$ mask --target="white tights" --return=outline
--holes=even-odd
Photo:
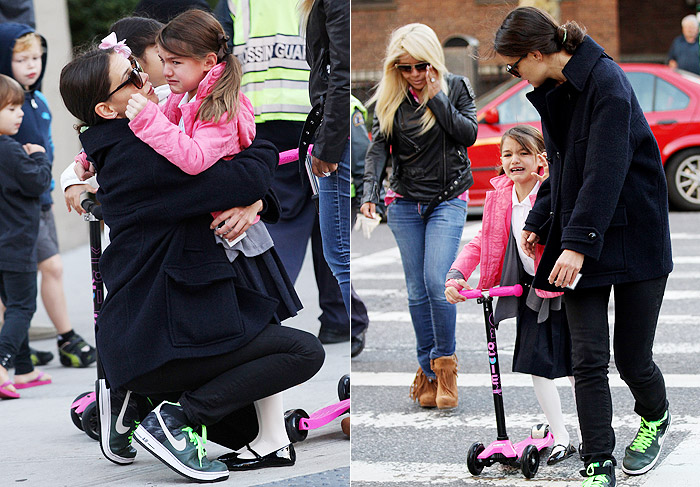
[[[550,431],[554,437],[554,445],[560,444],[566,446],[570,445],[570,436],[566,428],[563,415],[561,409],[560,397],[555,384],[553,380],[538,376],[532,375],[533,386],[539,403],[549,424]],[[569,376],[570,381],[575,404],[574,378]],[[579,442],[581,437],[577,420],[576,426]]]
[[[290,441],[287,435],[284,418],[282,394],[281,392],[254,402],[259,429],[258,435],[249,445],[258,455],[264,456],[277,450],[289,444]],[[254,459],[255,455],[249,451],[246,446],[237,451],[239,459]]]

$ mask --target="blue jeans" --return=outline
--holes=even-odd
[[[15,374],[27,374],[34,370],[31,360],[28,342],[28,332],[31,320],[36,310],[37,284],[37,271],[17,272],[0,270],[0,297],[6,308],[4,316],[4,324],[0,333],[0,365],[6,368],[11,358],[15,356]]]
[[[319,194],[320,224],[324,255],[327,262],[340,287],[346,311],[350,316],[350,144],[348,140],[338,165],[338,169],[329,176],[319,179]]]
[[[456,198],[442,203],[424,220],[421,216],[427,205],[398,198],[387,208],[388,224],[394,235],[400,252],[406,281],[409,309],[417,341],[417,357],[420,366],[427,377],[434,379],[435,375],[430,366],[430,359],[452,355],[455,351],[456,306],[448,303],[444,295],[445,277],[458,252],[461,236],[467,213],[467,203]]]

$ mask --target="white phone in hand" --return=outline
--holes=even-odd
[[[571,289],[573,290],[576,287],[582,276],[583,275],[579,272],[571,285],[566,286],[566,288]]]

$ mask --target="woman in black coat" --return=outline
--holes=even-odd
[[[626,448],[622,469],[629,474],[643,474],[655,465],[670,419],[663,376],[652,359],[652,346],[666,282],[672,267],[666,183],[658,146],[623,70],[573,21],[560,26],[547,13],[529,6],[512,10],[495,35],[495,50],[508,65],[507,71],[530,82],[535,90],[527,96],[541,115],[551,177],[543,184],[534,207],[527,220],[521,245],[534,256],[537,242],[545,246],[533,285],[543,290],[565,290],[565,302],[572,339],[574,377],[585,464],[589,482],[599,481],[595,485],[614,485],[614,433],[611,425],[612,406],[607,377],[610,350],[607,311],[611,288],[615,294],[615,321],[614,350],[616,367],[635,398],[635,412],[641,416],[641,425],[633,442]],[[582,276],[573,290],[565,288],[574,283],[578,273]]]
[[[112,455],[104,454],[117,463],[130,463],[135,455],[125,437],[132,436],[166,464],[188,478],[207,482],[228,478],[227,465],[205,459],[201,438],[206,438],[206,426],[212,426],[215,441],[225,444],[236,441],[221,433],[234,423],[233,412],[311,378],[322,366],[324,351],[314,336],[300,330],[279,326],[280,321],[295,314],[301,306],[274,249],[252,258],[239,254],[231,264],[213,235],[211,211],[247,206],[263,199],[261,218],[275,218],[276,202],[268,193],[278,159],[274,145],[257,141],[230,161],[221,161],[198,176],[187,175],[140,140],[131,132],[124,114],[130,95],[139,93],[156,101],[148,76],[112,49],[95,49],[77,58],[62,69],[60,90],[68,110],[90,127],[79,138],[97,170],[100,187],[97,196],[102,205],[105,223],[110,227],[111,242],[101,258],[100,269],[108,292],[96,325],[96,341],[108,383],[113,421],[124,403],[131,399],[131,391],[152,397],[170,397],[179,403],[162,402],[136,426],[136,415],[109,431]],[[271,454],[265,466],[281,459],[294,462],[293,448],[289,445]],[[122,450],[112,447],[122,441]],[[126,425],[127,434],[118,435]]]

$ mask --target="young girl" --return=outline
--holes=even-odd
[[[163,65],[163,74],[173,94],[160,108],[140,94],[135,94],[129,102],[126,115],[131,121],[130,126],[134,134],[186,173],[192,175],[200,174],[222,158],[228,159],[250,145],[255,136],[254,110],[248,98],[240,92],[241,69],[238,60],[227,51],[227,38],[220,24],[212,15],[200,10],[190,10],[179,15],[161,30],[156,39],[158,54]],[[216,230],[216,234],[223,236],[230,242],[243,233],[247,226],[259,222],[258,212],[263,209],[260,201],[243,210],[239,209],[214,214],[213,229],[236,213],[241,213],[240,218],[234,218]],[[249,256],[258,255],[272,247],[272,241],[263,224],[257,224],[246,231],[247,238],[231,245],[227,252],[232,261],[240,251]]]
[[[459,294],[460,289],[471,289],[466,281],[477,266],[482,266],[478,288],[484,289],[499,285],[512,285],[520,283],[526,291],[522,298],[499,298],[494,316],[496,323],[515,316],[517,331],[513,361],[513,372],[531,373],[536,396],[549,424],[555,444],[546,463],[553,464],[571,456],[575,451],[565,426],[554,378],[568,376],[573,383],[571,363],[571,342],[560,293],[547,293],[532,290],[530,285],[535,271],[535,261],[526,255],[518,244],[525,220],[534,202],[541,182],[546,179],[548,174],[543,137],[538,130],[528,125],[520,125],[507,130],[502,138],[500,148],[503,173],[490,181],[496,190],[488,192],[484,208],[482,229],[462,250],[448,272],[445,293],[448,303],[456,303],[467,299]]]

